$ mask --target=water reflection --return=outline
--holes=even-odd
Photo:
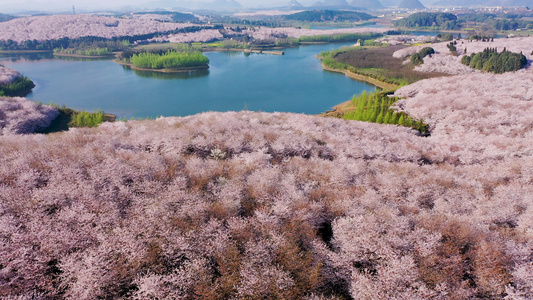
[[[15,62],[26,61],[34,61],[45,60],[54,59],[54,57],[53,53],[49,52],[39,52],[37,53],[1,53],[0,56],[0,60],[5,61]]]
[[[167,73],[152,71],[138,70],[132,69],[127,66],[122,66],[125,71],[133,72],[137,75],[141,77],[148,78],[152,78],[168,80],[179,79],[189,79],[203,77],[210,75],[208,70],[201,70],[189,71],[173,73]]]

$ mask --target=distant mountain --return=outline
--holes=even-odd
[[[242,8],[242,5],[238,2],[234,0],[216,0],[212,2],[207,4],[207,8],[218,9],[231,9]]]
[[[442,0],[435,3],[435,5],[444,6],[529,6],[533,6],[533,2],[530,0]]]
[[[323,8],[349,8],[350,6],[346,0],[325,0],[321,2],[320,1],[315,3],[312,7]]]
[[[384,7],[380,1],[378,0],[354,0],[349,4],[352,6],[357,8],[368,9],[379,9]]]
[[[304,7],[302,4],[295,0],[291,0],[289,3],[289,8],[294,9],[300,9]]]
[[[418,0],[403,0],[399,5],[398,7],[400,8],[415,9],[423,9],[426,7]]]

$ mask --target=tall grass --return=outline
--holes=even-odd
[[[112,51],[108,48],[101,48],[81,49],[77,49],[69,48],[65,49],[59,48],[57,48],[53,50],[56,53],[60,53],[77,55],[90,56],[103,56],[112,54]]]
[[[198,67],[207,66],[209,62],[209,59],[199,51],[169,51],[163,54],[145,53],[133,54],[129,61],[136,67],[150,69],[170,69],[175,68]]]

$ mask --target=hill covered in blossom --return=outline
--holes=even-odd
[[[155,21],[148,15],[142,18],[136,17],[130,19],[98,16],[94,15],[53,15],[51,16],[42,16],[19,18],[6,22],[0,23],[0,40],[10,40],[20,43],[30,40],[44,41],[58,39],[66,37],[73,39],[88,36],[102,37],[107,38],[138,35],[175,30],[191,26],[199,26],[195,24],[163,22]],[[392,28],[349,28],[330,30],[303,29],[293,28],[276,28],[258,27],[251,29],[247,29],[235,32],[228,28],[223,32],[227,35],[237,35],[242,36],[246,35],[258,40],[274,40],[287,37],[298,38],[306,36],[365,33],[385,33]],[[150,39],[153,42],[205,42],[223,39],[223,34],[218,30],[208,29],[160,36]]]
[[[36,132],[49,127],[51,123],[59,114],[58,109],[47,105],[41,105],[23,98],[18,98],[0,97],[0,137],[3,135],[28,134]]]
[[[109,38],[123,36],[129,36],[168,31],[183,28],[193,24],[181,23],[160,22],[147,19],[136,18],[132,19],[117,18],[92,15],[52,15],[50,16],[42,16],[19,18],[6,22],[0,23],[0,40],[12,40],[20,43],[27,40],[36,40],[41,41],[45,40],[58,39],[66,37],[73,39],[85,36],[93,36]]]
[[[2,65],[0,65],[0,85],[12,84],[11,83],[16,79],[22,75],[17,71],[6,67]]]
[[[533,299],[533,88],[530,70],[500,74],[476,73],[423,80],[397,90],[396,95],[403,97],[396,107],[430,124],[432,136],[422,137],[409,128],[286,113],[232,112],[102,124],[97,128],[80,128],[48,135],[0,135],[0,297],[10,299],[94,299],[98,298],[165,299],[266,299]],[[21,111],[26,99],[1,100],[0,112]],[[24,112],[4,119],[23,119]]]
[[[226,27],[223,33],[227,36],[244,36],[246,35],[256,40],[265,41],[273,41],[285,38],[300,38],[307,35],[308,37],[325,35],[329,36],[333,35],[352,34],[384,33],[392,29],[390,28],[370,28],[366,27],[352,28],[345,28],[328,30],[312,29],[305,29],[288,27],[272,28],[261,26],[257,27],[243,29],[236,31],[231,27]],[[154,38],[150,41],[163,42],[203,42],[220,39],[219,40],[223,39],[223,36],[219,30],[206,30],[190,33],[171,34]]]
[[[533,203],[532,87],[528,76],[512,90],[504,85],[515,73],[490,77],[429,79],[397,91],[408,97],[400,105],[409,112],[431,122],[434,134],[427,139],[406,128],[293,114],[241,112],[202,114],[188,117],[103,124],[95,129],[72,129],[67,133],[0,137],[0,224],[1,248],[0,295],[44,298],[57,297],[73,299],[130,297],[135,298],[254,298],[275,297],[287,299],[380,298],[429,299],[502,298],[506,295],[532,297]],[[458,87],[454,92],[439,91],[440,83]],[[473,87],[472,94],[460,94],[469,83]],[[481,85],[488,79],[499,83]]]

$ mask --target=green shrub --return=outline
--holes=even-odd
[[[423,59],[421,55],[418,53],[414,53],[411,57],[410,59],[413,64],[418,65],[423,63]]]
[[[426,57],[428,55],[435,54],[435,50],[433,48],[429,47],[425,47],[423,48],[418,52],[422,58]]]
[[[104,122],[104,112],[100,110],[96,110],[95,112],[91,113],[83,111],[75,111],[71,116],[71,120],[68,125],[71,127],[95,127]]]

